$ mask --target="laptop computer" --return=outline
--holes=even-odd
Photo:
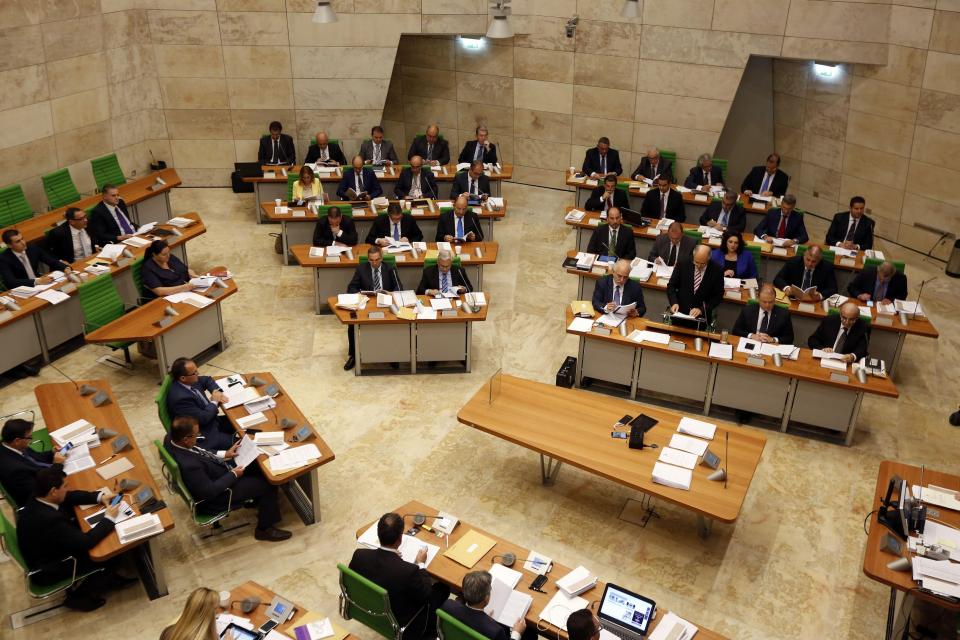
[[[656,605],[654,601],[616,585],[607,583],[598,611],[601,628],[624,640],[637,640],[645,637],[650,624],[656,613]]]
[[[641,227],[646,227],[651,224],[651,220],[642,216],[639,212],[621,206],[620,211],[624,222],[631,225]]]

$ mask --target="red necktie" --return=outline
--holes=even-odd
[[[786,233],[786,217],[782,215],[779,224],[777,233],[777,237],[781,238],[785,237]]]

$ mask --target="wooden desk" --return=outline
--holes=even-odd
[[[40,384],[34,391],[45,424],[49,432],[83,418],[96,427],[107,427],[130,439],[131,446],[117,457],[125,457],[133,464],[133,468],[106,482],[92,468],[68,476],[67,484],[72,489],[96,491],[105,486],[115,488],[115,482],[122,478],[134,479],[151,488],[158,500],[162,495],[145,462],[142,454],[118,404],[117,399],[106,379],[80,380],[79,385],[88,384],[110,395],[111,402],[95,408],[91,401],[92,396],[82,397],[73,382]],[[152,537],[124,544],[120,543],[117,533],[113,532],[89,551],[91,560],[101,562],[132,550],[139,575],[151,601],[168,594],[161,564],[161,554],[154,554],[151,548]],[[112,454],[111,439],[89,450],[98,466]],[[91,529],[83,518],[103,507],[97,506],[89,509],[75,508],[79,527],[85,532]],[[165,508],[156,512],[165,531],[172,529],[174,524],[170,508]],[[139,511],[128,495],[127,501],[140,516]]]
[[[132,221],[140,225],[153,221],[160,222],[169,219],[172,211],[169,201],[169,190],[181,185],[181,181],[175,169],[170,168],[149,174],[141,178],[118,187],[122,199],[126,202]],[[33,217],[9,228],[16,228],[20,231],[27,243],[43,241],[45,237],[45,232],[64,221],[64,213],[68,207],[88,208],[99,203],[103,199],[99,193],[84,198],[76,202]],[[155,182],[158,177],[165,181],[167,185],[159,185]]]
[[[455,299],[456,317],[444,317],[439,312],[436,320],[405,320],[397,317],[387,308],[377,308],[375,299],[369,299],[366,308],[352,313],[344,309],[336,308],[337,296],[328,297],[328,304],[342,324],[355,326],[355,375],[362,375],[364,365],[379,363],[409,363],[409,373],[418,373],[418,363],[464,362],[462,371],[471,372],[472,324],[486,319],[490,296],[486,294],[488,305],[481,307],[477,313],[466,313],[461,306],[462,299]],[[429,307],[428,296],[417,296],[421,303]],[[380,371],[389,373],[393,369],[383,369]],[[379,313],[384,317],[370,317]]]
[[[311,244],[318,215],[305,207],[292,207],[285,213],[275,213],[276,207],[273,203],[265,203],[260,206],[263,217],[271,222],[280,222],[284,264],[289,265],[290,248],[296,244]],[[329,205],[353,205],[352,218],[356,228],[359,240],[364,240],[368,234],[377,215],[369,208],[369,203],[361,202],[348,203],[330,202]],[[506,201],[502,209],[491,211],[484,207],[472,207],[479,219],[485,241],[490,242],[494,241],[494,221],[501,219],[506,215]],[[428,210],[412,214],[426,241],[435,240],[440,214],[438,207],[433,214]],[[289,204],[284,201],[283,206]]]
[[[765,437],[754,431],[719,422],[711,447],[724,458],[725,434],[729,433],[729,459],[722,460],[728,471],[727,483],[706,480],[712,469],[699,465],[694,469],[691,489],[687,491],[653,483],[652,470],[659,454],[657,450],[630,450],[625,441],[610,438],[611,427],[625,414],[645,413],[660,422],[645,434],[645,442],[666,446],[683,415],[674,412],[596,394],[531,381],[499,373],[486,382],[458,413],[459,422],[540,453],[543,484],[552,483],[564,462],[601,477],[692,511],[698,515],[702,534],[708,534],[712,520],[731,524],[737,519],[765,443]]]
[[[567,333],[580,337],[576,382],[579,387],[584,377],[612,382],[629,387],[631,399],[636,399],[640,390],[684,398],[702,404],[702,413],[708,416],[713,404],[772,417],[780,421],[780,430],[786,432],[790,423],[810,424],[843,433],[845,444],[850,445],[854,433],[862,399],[865,393],[894,398],[900,397],[891,380],[868,376],[866,384],[860,382],[850,368],[842,375],[846,380],[833,380],[832,370],[822,368],[809,349],[801,348],[797,361],[783,359],[781,367],[774,366],[772,358],[762,358],[764,365],[751,364],[746,354],[735,351],[741,338],[731,335],[728,339],[734,350],[732,361],[708,357],[710,340],[704,337],[702,351],[696,350],[694,337],[643,318],[627,318],[627,336],[633,331],[646,329],[671,334],[671,341],[684,344],[683,351],[648,342],[637,343],[614,330],[609,334],[573,331],[568,328],[574,317],[569,306],[566,310]]]
[[[328,298],[335,298],[338,293],[345,293],[359,263],[359,256],[365,256],[370,245],[360,244],[354,247],[352,259],[348,255],[316,257],[310,257],[311,245],[296,245],[292,247],[292,252],[297,262],[303,267],[313,269],[313,279],[315,299],[315,313],[320,314],[325,309],[332,309],[327,303]],[[483,269],[485,265],[495,264],[498,256],[499,244],[492,242],[462,244],[461,265],[471,283],[477,291],[483,291]],[[414,258],[410,252],[394,254],[397,258],[398,275],[402,285],[409,289],[415,289],[421,278],[424,265],[425,253],[418,250],[418,257]],[[427,243],[428,250],[436,250],[436,243]],[[479,247],[481,255],[477,256],[476,251]]]
[[[455,593],[460,593],[463,578],[471,570],[488,570],[496,561],[495,557],[512,551],[517,557],[517,563],[511,568],[524,574],[515,589],[533,597],[533,602],[525,618],[527,628],[538,628],[540,614],[557,591],[556,581],[573,569],[555,561],[541,592],[528,589],[536,574],[523,568],[523,560],[529,556],[531,550],[461,520],[448,538],[451,546],[469,531],[475,531],[496,541],[495,545],[470,569],[444,556],[443,551],[446,546],[440,540],[441,550],[426,569],[431,577],[445,584]],[[392,511],[401,515],[421,513],[428,516],[438,515],[438,510],[417,501],[411,501]],[[566,631],[542,621],[545,628],[540,631],[540,636],[564,640],[568,638]],[[600,579],[597,584],[581,596],[589,601],[598,600],[602,597],[606,584]],[[656,618],[652,621],[648,634],[652,632],[670,609],[662,603],[658,603]],[[420,527],[415,537],[432,544],[438,544],[439,537]],[[701,627],[695,637],[699,639],[714,640],[724,638],[715,632]],[[375,523],[368,523],[356,531],[357,538]],[[642,585],[624,585],[642,593]]]
[[[893,637],[895,621],[903,619],[908,613],[915,597],[951,611],[960,611],[960,603],[951,602],[930,593],[918,589],[917,583],[913,580],[911,571],[894,571],[885,566],[897,557],[881,550],[882,541],[889,529],[878,523],[875,515],[871,515],[869,532],[864,552],[863,571],[866,576],[889,587],[890,591],[885,638],[889,640]],[[868,509],[877,509],[882,503],[890,479],[894,474],[907,481],[912,486],[921,482],[921,468],[886,459],[880,464],[874,498]],[[960,491],[960,476],[924,469],[922,478],[925,484]],[[955,528],[960,526],[960,513],[939,507],[929,506],[940,511],[937,519]],[[906,557],[914,557],[903,542]]]
[[[186,303],[172,303],[163,298],[155,299],[85,336],[86,342],[95,343],[153,341],[156,347],[159,376],[162,381],[174,359],[181,356],[192,357],[215,345],[222,351],[227,344],[223,326],[221,302],[238,291],[235,279],[226,280],[227,289],[218,289],[214,286],[199,295],[210,298],[215,301],[202,309]],[[164,311],[168,305],[172,307],[179,313],[166,327],[159,327],[154,323],[166,317]],[[211,271],[219,271],[225,267],[216,267]]]
[[[269,456],[261,454],[258,461],[262,473],[269,483],[280,486],[305,524],[310,525],[320,521],[321,515],[319,492],[318,468],[334,460],[335,455],[316,429],[296,405],[286,391],[269,372],[243,374],[248,384],[254,375],[266,381],[265,385],[260,388],[262,393],[270,384],[277,384],[280,390],[279,394],[274,398],[277,404],[275,409],[265,412],[268,421],[252,427],[265,432],[284,431],[280,425],[281,419],[288,418],[295,421],[297,425],[285,432],[285,440],[293,447],[300,446],[291,440],[294,431],[304,425],[309,426],[314,436],[300,444],[315,444],[322,456],[314,463],[285,473],[274,474],[266,463]],[[241,404],[224,412],[237,432],[242,435],[244,431],[236,420],[249,414]]]

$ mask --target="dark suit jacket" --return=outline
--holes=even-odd
[[[796,240],[798,244],[805,244],[809,239],[802,215],[798,211],[794,210],[787,219],[785,238]],[[761,239],[764,236],[778,237],[777,233],[779,226],[781,215],[781,211],[778,207],[768,211],[765,218],[760,222],[754,230],[754,235]]]
[[[805,267],[802,256],[795,256],[784,263],[774,280],[774,284],[777,288],[784,289],[789,285],[800,287],[803,281]],[[811,286],[816,286],[818,292],[825,298],[829,297],[836,293],[838,288],[833,265],[821,260],[814,269],[811,281]]]
[[[374,244],[377,239],[385,237],[392,237],[392,224],[388,215],[378,215],[371,226],[370,230],[366,237],[365,242],[368,244]],[[423,234],[418,225],[415,219],[412,215],[403,215],[401,219],[400,226],[401,237],[405,237],[411,242],[419,242],[423,240]]]
[[[469,191],[469,179],[467,171],[462,171],[457,173],[452,184],[450,198],[454,199],[460,196],[461,194]],[[478,186],[479,194],[489,196],[491,192],[489,179],[486,175],[482,174],[477,180]]]
[[[849,211],[835,213],[826,235],[826,239],[825,243],[831,247],[844,241],[850,221],[850,215]],[[873,232],[875,221],[864,214],[861,217],[857,224],[854,234],[853,242],[859,246],[860,250],[867,250],[873,248]]]
[[[191,416],[196,418],[202,430],[209,428],[217,422],[219,411],[218,403],[210,402],[202,403],[196,395],[187,389],[178,381],[174,380],[170,385],[167,396],[167,405],[169,413],[172,418],[180,416]],[[200,376],[195,387],[202,391],[215,391],[220,390],[211,376]]]
[[[694,308],[699,308],[706,313],[704,317],[709,320],[712,316],[713,311],[721,302],[723,295],[723,279],[722,268],[712,261],[708,262],[699,288],[695,294],[693,290],[695,267],[692,258],[687,258],[679,263],[674,270],[667,287],[668,300],[671,305],[678,304],[680,312],[687,313]]]
[[[441,214],[439,220],[435,240],[437,242],[444,241],[444,236],[449,235],[456,237],[456,225],[454,212],[449,211]],[[477,214],[476,214],[468,207],[463,219],[463,231],[464,235],[473,232],[476,237],[474,241],[482,241],[484,238]]]
[[[352,278],[347,288],[347,293],[358,293],[361,291],[370,291],[374,290],[373,271],[369,262],[365,262],[358,265],[355,270]],[[387,291],[399,291],[403,290],[402,283],[399,279],[398,270],[383,262],[380,268],[382,284],[382,288]]]
[[[425,162],[433,160],[437,161],[442,165],[446,165],[450,163],[450,154],[448,142],[444,139],[438,138],[436,143],[433,146],[432,153],[428,158],[427,149],[427,142],[426,137],[421,135],[416,137],[413,141],[409,149],[407,157],[408,160],[415,156],[419,155]]]
[[[0,483],[18,507],[23,506],[33,494],[36,473],[53,462],[53,452],[38,453],[29,448],[21,455],[0,444]],[[37,464],[33,461],[43,463],[43,465]]]
[[[388,160],[398,165],[399,160],[393,144],[390,140],[384,139],[381,143],[381,161]],[[359,154],[363,158],[365,163],[372,163],[374,152],[374,147],[372,139],[367,139],[361,143]]]
[[[703,179],[704,175],[701,167],[697,166],[690,169],[690,172],[684,182],[684,186],[690,189],[694,189],[699,186],[706,184]],[[719,166],[713,165],[710,171],[710,185],[715,185],[719,183],[723,184],[723,178],[722,171]]]
[[[336,143],[328,142],[328,154],[329,160],[334,161],[341,165],[348,164],[344,154],[340,146]],[[313,143],[309,147],[303,164],[311,164],[317,162],[320,157],[320,150],[317,144]]]
[[[685,207],[682,194],[672,188],[668,193],[667,212],[667,217],[674,220],[682,223],[686,221]],[[655,188],[648,191],[643,201],[641,208],[641,213],[644,217],[657,218],[661,218],[661,194],[659,190]]]
[[[56,258],[68,264],[74,262],[73,242],[70,224],[65,222],[53,228],[47,235],[46,246],[47,250]],[[95,242],[91,234],[87,231],[88,236],[90,240],[91,249],[95,249]]]
[[[740,192],[748,190],[760,196],[760,189],[766,173],[766,165],[759,165],[752,168],[742,182]],[[781,170],[777,169],[773,178],[768,187],[768,189],[777,197],[781,197],[786,193],[789,181],[789,176]]]
[[[592,304],[595,310],[602,312],[605,305],[613,301],[614,284],[612,275],[606,275],[596,282],[592,298]],[[636,308],[637,312],[641,317],[645,315],[646,309],[643,296],[642,287],[639,283],[628,279],[624,285],[621,297],[621,305],[628,305],[636,301]]]
[[[432,583],[426,571],[415,564],[404,561],[401,557],[391,550],[359,548],[355,551],[349,564],[350,568],[387,591],[392,611],[400,625],[406,625],[421,608],[428,604]]]
[[[120,228],[109,211],[105,203],[101,201],[90,213],[88,217],[89,220],[87,230],[95,244],[102,246],[118,242],[118,236],[122,233]],[[121,199],[117,206],[123,212],[134,231],[137,227],[131,218],[126,203]]]
[[[182,449],[172,444],[169,434],[164,439],[163,445],[179,466],[182,479],[196,501],[214,500],[237,483],[238,478],[230,469],[232,465],[225,461],[217,462],[194,452]],[[226,495],[221,503],[226,507]]]
[[[439,199],[436,178],[428,168],[425,166],[421,168],[421,176],[420,181],[423,197],[435,199]],[[409,167],[402,170],[396,183],[394,192],[398,199],[402,199],[407,198],[413,183],[413,174]]]
[[[857,360],[867,356],[870,336],[870,329],[863,318],[858,318],[854,326],[850,329],[842,347],[839,352],[843,354],[855,354]],[[808,346],[812,349],[818,349],[833,348],[841,327],[841,316],[837,315],[829,315],[823,319],[817,329],[808,339]]]
[[[296,155],[294,142],[292,137],[287,134],[281,133],[279,139],[279,152],[277,160],[282,164],[287,164],[291,165],[296,163]],[[273,154],[273,142],[271,137],[268,135],[260,138],[258,153],[258,162],[261,164],[268,164],[272,158]]]
[[[631,260],[636,257],[636,246],[633,235],[632,228],[621,225],[617,234],[617,241],[616,245],[613,249],[617,257]],[[604,223],[597,226],[592,234],[587,247],[587,252],[600,255],[608,255],[609,225]]]
[[[88,532],[83,533],[74,519],[69,514],[76,505],[96,503],[98,492],[70,491],[58,510],[30,498],[17,516],[17,534],[21,553],[29,569],[43,571],[35,579],[49,584],[70,576],[72,572],[72,563],[61,563],[62,559],[71,556],[89,563],[88,551],[113,531],[115,525],[105,518]]]
[[[604,205],[600,200],[606,190],[602,184],[594,188],[590,197],[585,204],[586,211],[600,211],[604,210]],[[613,206],[620,208],[629,208],[629,198],[627,192],[621,189],[614,189],[613,196]]]
[[[729,214],[727,224],[727,229],[738,231],[742,233],[745,229],[746,223],[746,214],[742,206],[737,202]],[[711,221],[718,221],[722,211],[722,202],[712,202],[705,209],[699,220],[699,225],[706,225]]]
[[[876,284],[878,267],[865,267],[850,283],[847,290],[850,296],[856,297],[867,292],[873,300]],[[907,277],[902,273],[896,271],[887,284],[886,298],[892,300],[906,300],[908,295]]]
[[[588,176],[594,173],[601,173],[600,154],[598,148],[594,147],[586,151],[585,158],[582,167],[582,172]],[[618,175],[622,174],[622,167],[618,151],[612,147],[608,149],[606,161],[606,173],[614,173]]]
[[[648,259],[651,262],[655,261],[658,256],[664,263],[668,263],[670,254],[671,243],[668,235],[664,232],[656,238],[651,249]],[[697,245],[697,241],[693,238],[685,234],[681,236],[678,254],[678,263],[689,258],[693,251]]]
[[[313,237],[313,246],[320,247],[326,247],[332,245],[335,241],[347,246],[354,246],[359,243],[358,232],[351,216],[341,215],[340,227],[341,235],[337,238],[334,237],[328,216],[323,216],[319,218],[315,226]]]
[[[495,620],[482,610],[472,609],[463,602],[453,599],[444,602],[441,609],[456,619],[490,640],[510,640],[510,634],[506,627]]]
[[[18,258],[14,255],[12,250],[8,249],[0,254],[0,278],[8,290],[20,286],[33,286],[35,281],[28,279],[26,270]],[[40,278],[39,263],[47,265],[51,270],[64,270],[68,265],[58,260],[39,244],[28,245],[25,251],[28,260],[35,274]]]
[[[647,178],[652,180],[659,174],[669,178],[672,183],[674,179],[672,171],[672,165],[671,161],[666,159],[661,156],[655,171],[648,157],[643,157],[632,175],[633,178]]]
[[[424,295],[427,289],[440,290],[440,284],[439,267],[435,265],[424,268],[421,280],[417,287],[416,292],[417,295]],[[453,266],[451,268],[451,286],[466,286],[469,292],[473,292],[473,287],[464,269]]]
[[[382,187],[373,170],[368,167],[363,167],[362,174],[363,190],[367,192],[372,199],[383,195]],[[344,171],[339,185],[337,189],[336,194],[340,200],[348,200],[347,191],[349,189],[355,188],[354,173],[353,166]]]
[[[791,317],[788,310],[775,305],[769,317],[767,334],[777,339],[782,344],[793,344],[794,336]],[[745,337],[757,332],[761,309],[758,303],[745,306],[736,320],[731,332],[736,336]]]
[[[476,153],[477,141],[473,140],[466,142],[458,158],[458,163],[472,162]],[[488,149],[483,152],[482,161],[486,164],[497,164],[497,154],[496,145],[490,143]]]

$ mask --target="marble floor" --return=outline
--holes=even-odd
[[[924,303],[941,334],[939,341],[908,337],[899,372],[899,400],[866,397],[852,447],[763,429],[768,441],[739,521],[733,526],[716,525],[711,539],[697,538],[694,515],[661,505],[662,516],[643,529],[617,518],[627,500],[638,494],[566,466],[553,487],[541,486],[536,455],[456,423],[456,411],[496,369],[552,384],[563,357],[576,354],[576,339],[564,333],[563,308],[576,294],[576,281],[558,268],[574,240],[560,213],[573,197],[568,191],[505,184],[511,211],[494,231],[501,246],[498,263],[485,271],[485,284],[493,299],[489,319],[474,329],[474,372],[467,374],[357,378],[341,369],[346,355],[346,333],[332,316],[314,316],[310,273],[297,266],[283,267],[269,235],[278,227],[254,224],[251,194],[236,195],[225,189],[176,189],[171,198],[177,213],[199,211],[209,231],[188,245],[193,268],[227,264],[241,287],[223,306],[230,347],[211,362],[231,370],[272,370],[336,452],[336,460],[320,470],[323,522],[305,528],[285,503],[285,518],[295,537],[283,544],[258,543],[247,532],[198,546],[185,507],[168,496],[177,526],[154,542],[165,566],[170,596],[150,603],[139,586],[111,595],[107,606],[89,615],[69,613],[13,633],[3,620],[0,637],[31,638],[81,638],[154,638],[179,613],[187,593],[200,584],[219,590],[253,579],[316,611],[336,616],[337,562],[350,559],[358,526],[415,497],[571,565],[583,564],[604,578],[636,589],[683,616],[733,638],[881,638],[889,592],[862,575],[863,529],[881,459],[892,458],[956,473],[960,442],[945,416],[957,406],[960,383],[957,307],[960,281],[943,276],[942,264],[895,246],[880,246],[894,257],[906,259],[913,294],[923,278],[939,274],[924,290]],[[152,400],[156,390],[154,363],[137,356],[134,372],[119,372],[96,363],[101,347],[85,346],[56,361],[74,379],[105,377],[111,383],[140,446],[163,434]],[[48,366],[38,378],[19,381],[0,390],[0,415],[36,406],[32,386],[63,379]],[[0,561],[0,613],[30,606],[17,567]],[[344,625],[362,639],[375,638],[368,629],[349,621]],[[822,237],[826,223],[811,220],[811,236]],[[147,453],[155,478],[160,478],[156,457]],[[200,371],[216,376],[224,373],[207,363]]]

